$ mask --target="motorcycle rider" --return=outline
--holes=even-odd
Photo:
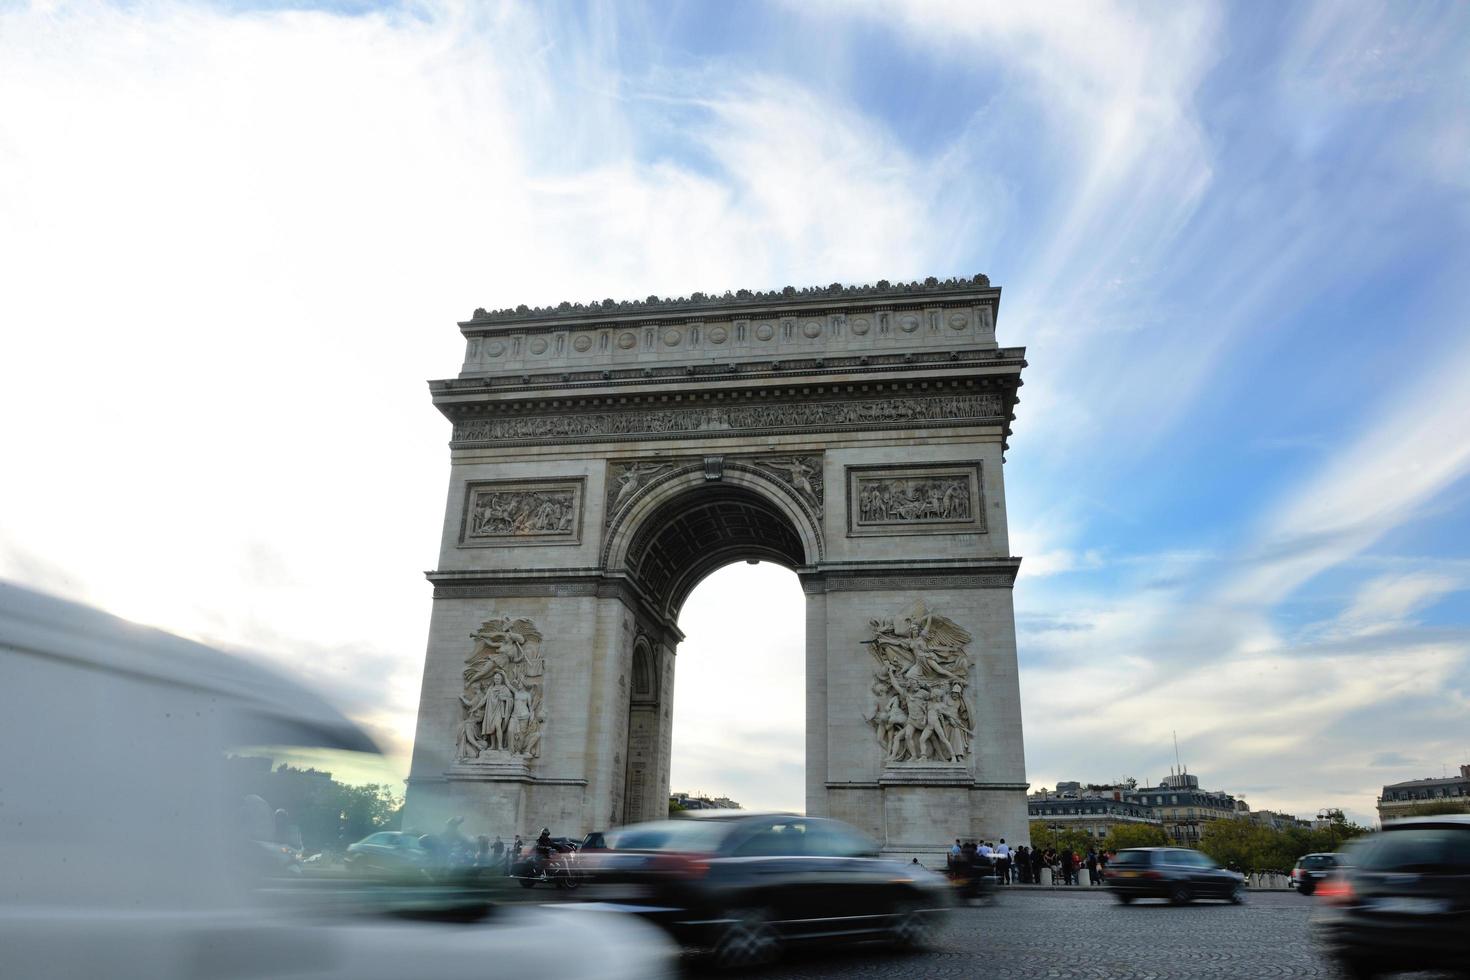
[[[550,861],[550,857],[554,847],[548,828],[544,827],[540,833],[535,844],[536,865],[535,869],[538,874],[544,872]]]

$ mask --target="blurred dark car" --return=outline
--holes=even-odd
[[[1464,973],[1470,965],[1470,815],[1402,819],[1386,823],[1381,831],[1349,846],[1337,873],[1319,885],[1312,925],[1316,938],[1349,977],[1368,978],[1398,972],[1449,968]]]
[[[419,875],[427,873],[433,862],[432,854],[420,843],[418,838],[410,834],[394,831],[381,831],[370,835],[359,842],[349,845],[344,861],[347,868],[358,872],[397,875]]]
[[[1314,853],[1305,855],[1298,859],[1290,874],[1287,887],[1295,888],[1305,897],[1313,894],[1317,885],[1330,876],[1339,864],[1340,853]]]
[[[946,879],[919,866],[881,859],[878,844],[840,821],[786,814],[753,814],[740,811],[708,811],[695,817],[630,826],[607,834],[609,851],[584,852],[583,871],[596,897],[661,924],[688,948],[709,951],[719,967],[748,967],[772,961],[788,942],[883,939],[900,948],[919,948],[928,941],[935,915],[950,904]]]
[[[1120,850],[1107,866],[1106,884],[1118,901],[1127,904],[1138,898],[1164,898],[1179,906],[1200,898],[1224,899],[1239,905],[1245,898],[1244,875],[1222,868],[1202,852],[1184,848],[1153,847]]]

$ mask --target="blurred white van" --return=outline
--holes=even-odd
[[[308,907],[272,902],[246,868],[245,803],[228,781],[223,754],[237,746],[290,746],[377,752],[363,732],[322,699],[255,663],[63,601],[0,582],[0,976],[10,980],[89,977],[128,978],[290,977],[421,978],[651,977],[672,973],[675,952],[658,930],[613,913],[521,906],[451,921],[356,913],[317,903]]]

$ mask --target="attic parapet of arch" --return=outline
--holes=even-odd
[[[698,291],[687,297],[668,298],[650,296],[643,300],[617,301],[609,298],[584,304],[564,302],[555,307],[519,307],[490,311],[478,307],[470,320],[460,322],[461,329],[473,329],[492,322],[521,323],[558,320],[620,320],[629,317],[643,319],[677,316],[707,316],[712,311],[776,314],[787,312],[800,314],[812,306],[825,307],[834,303],[875,302],[926,303],[968,297],[998,306],[1001,290],[992,286],[987,275],[977,274],[969,277],[954,277],[943,280],[931,276],[922,281],[891,283],[884,279],[872,284],[834,284],[801,288],[790,286],[768,292],[743,289],[712,296]]]

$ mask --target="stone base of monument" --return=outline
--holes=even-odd
[[[478,758],[457,760],[445,773],[446,778],[451,779],[530,781],[531,775],[524,756],[507,752],[483,751]]]
[[[955,837],[970,837],[970,791],[975,779],[965,765],[936,761],[916,760],[889,763],[878,779],[878,790],[881,797],[885,845],[882,851],[885,857],[907,861],[917,856],[924,865],[941,861]]]
[[[921,760],[888,763],[879,779],[879,786],[963,786],[968,787],[974,783],[974,778],[965,763],[953,763]]]

